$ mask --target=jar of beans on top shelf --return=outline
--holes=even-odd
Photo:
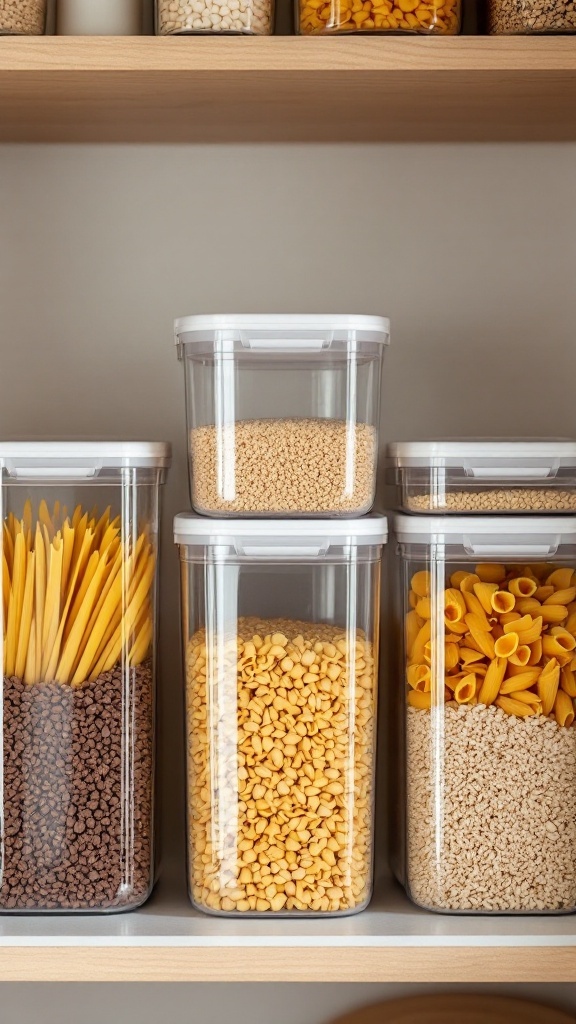
[[[156,34],[165,36],[169,35],[214,33],[256,35],[269,35],[273,33],[274,25],[274,0],[156,0]]]
[[[576,0],[489,0],[488,9],[488,25],[490,34],[521,34],[576,33]]]

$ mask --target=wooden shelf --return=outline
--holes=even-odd
[[[0,142],[78,142],[491,141],[570,141],[576,139],[576,37],[478,37],[438,38],[392,37],[304,38],[279,36],[268,38],[68,38],[0,39]]]
[[[420,911],[391,883],[382,885],[370,908],[358,916],[320,921],[306,920],[238,920],[210,917],[194,912],[188,903],[182,884],[163,885],[146,907],[132,914],[101,916],[64,916],[0,917],[0,981],[135,981],[396,982],[576,982],[576,916],[476,917],[464,915],[436,915]]]

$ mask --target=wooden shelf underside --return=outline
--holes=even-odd
[[[281,36],[265,38],[221,37],[138,38],[0,38],[0,142],[180,142],[567,141],[576,140],[576,37],[460,37],[456,38],[376,37],[303,38]]]

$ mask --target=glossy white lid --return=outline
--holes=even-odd
[[[336,340],[339,333],[343,336],[355,331],[358,340],[378,341],[383,344],[389,344],[390,322],[388,318],[371,315],[339,314],[204,314],[187,316],[176,319],[174,323],[175,340],[177,344],[195,343],[194,334],[205,334],[209,332],[280,332],[296,336],[310,332],[333,332]]]
[[[551,460],[549,461],[564,460],[566,464],[576,463],[576,441],[563,438],[531,439],[500,439],[481,438],[456,440],[448,439],[441,439],[425,441],[407,441],[391,443],[387,448],[388,457],[397,461],[397,465],[437,465],[441,459],[464,460],[470,458],[495,459],[507,465],[518,459]]]
[[[284,544],[288,547],[312,544],[323,540],[336,545],[366,545],[385,544],[388,536],[388,526],[386,517],[375,512],[357,519],[300,519],[213,519],[191,513],[181,513],[174,518],[174,539],[176,544],[187,545],[196,544],[220,544],[234,541],[238,538],[252,538],[259,541],[273,540],[275,545]]]
[[[169,467],[171,460],[171,445],[163,442],[89,441],[0,441],[0,463],[4,465],[33,462],[40,467],[43,461],[53,466],[54,462],[84,462],[110,468],[160,468]]]

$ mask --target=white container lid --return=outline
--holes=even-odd
[[[389,345],[390,323],[388,318],[369,315],[322,314],[209,314],[187,316],[175,320],[174,327],[176,345],[205,343],[217,336],[226,340],[237,340],[247,349],[270,351],[277,349],[285,351],[287,340],[291,341],[293,348],[317,350],[329,347],[332,342],[347,341],[353,332],[355,341],[377,343]]]
[[[391,443],[387,448],[387,456],[395,460],[398,466],[441,466],[445,464],[462,465],[469,459],[485,459],[494,460],[505,465],[511,465],[518,460],[533,460],[565,465],[576,465],[576,441],[564,438],[532,439],[500,439],[480,438],[459,440],[443,439],[424,441],[407,441]]]
[[[44,475],[53,475],[57,470],[78,478],[95,476],[102,469],[140,468],[144,469],[169,468],[171,461],[171,445],[163,442],[81,441],[40,441],[6,442],[0,441],[0,465],[12,476],[36,476],[40,479]]]
[[[321,546],[367,546],[385,544],[388,537],[388,526],[386,517],[375,512],[356,519],[322,519],[318,520],[278,519],[213,519],[191,513],[181,513],[174,518],[174,542],[179,545],[220,545],[242,543],[269,545],[278,548],[284,546],[288,549]]]
[[[541,558],[554,554],[560,545],[576,545],[576,516],[426,516],[414,516],[398,513],[392,518],[395,536],[400,543],[419,545],[441,544],[464,547],[469,554],[481,558],[492,558],[503,560],[514,557]]]

